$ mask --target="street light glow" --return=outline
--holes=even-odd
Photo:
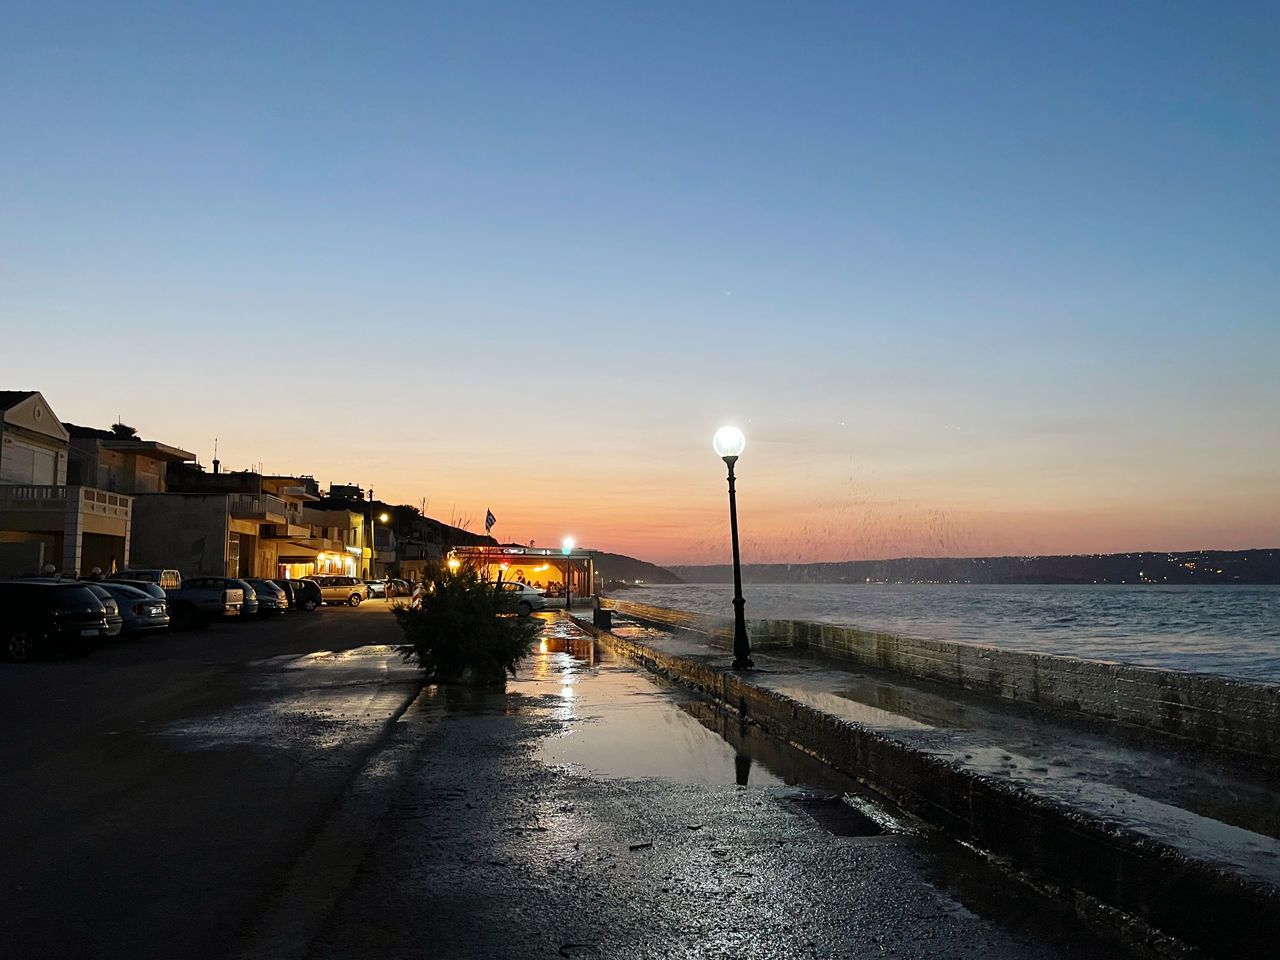
[[[745,437],[742,431],[736,427],[727,425],[719,429],[713,437],[713,447],[718,456],[722,458],[737,457],[741,454],[745,446]]]
[[[562,552],[567,555],[572,552],[575,545],[575,540],[571,537],[564,537],[562,544]]]

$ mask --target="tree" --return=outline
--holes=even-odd
[[[503,687],[508,674],[514,676],[516,664],[532,650],[533,643],[542,626],[542,620],[518,614],[517,601],[467,567],[455,572],[442,567],[428,575],[419,610],[400,605],[394,612],[407,642],[395,648],[407,662],[418,664],[431,682]]]

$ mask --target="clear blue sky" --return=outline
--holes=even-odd
[[[741,509],[755,559],[842,559],[850,556],[1277,545],[1280,478],[1280,188],[1280,7],[1266,3],[774,3],[158,4],[8,3],[0,39],[0,320],[10,389],[40,389],[62,418],[104,427],[117,418],[210,460],[215,435],[226,463],[360,483],[444,517],[499,515],[498,535],[524,541],[574,533],[582,543],[665,561],[721,558],[724,486],[708,437],[724,421],[747,429]],[[312,436],[273,416],[310,410],[318,421]]]

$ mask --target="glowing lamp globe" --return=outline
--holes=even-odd
[[[745,446],[745,437],[741,430],[732,426],[726,426],[719,429],[713,437],[713,447],[717,455],[723,459],[736,458],[741,454]]]
[[[570,537],[566,537],[563,541],[562,548],[562,553],[567,556],[571,553],[575,545],[574,539]]]

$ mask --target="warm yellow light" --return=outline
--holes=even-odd
[[[455,572],[459,569],[460,565],[460,561],[455,557],[449,559],[447,563],[448,566],[451,571]]]
[[[384,523],[388,522],[389,516],[387,513],[382,513],[379,517],[380,521]]]

